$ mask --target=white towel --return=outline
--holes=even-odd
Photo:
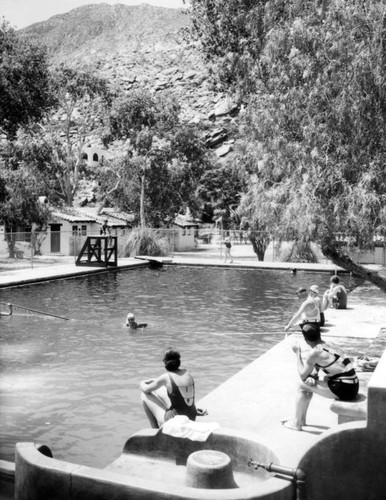
[[[180,438],[186,438],[195,441],[206,441],[210,434],[215,430],[219,428],[219,424],[215,422],[196,422],[191,420],[187,417],[182,415],[177,415],[163,424],[162,431],[165,434]]]

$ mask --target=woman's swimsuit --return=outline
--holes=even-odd
[[[188,405],[185,400],[180,391],[185,387],[178,387],[170,374],[169,375],[170,379],[172,388],[171,392],[167,391],[171,402],[171,406],[165,413],[165,421],[170,419],[177,415],[183,415],[187,416],[191,420],[196,420],[197,411],[194,402],[194,396],[192,405]],[[194,382],[193,384],[193,392],[194,390]]]
[[[332,393],[336,395],[340,400],[347,401],[353,400],[358,393],[359,387],[359,381],[350,359],[346,357],[342,357],[338,351],[328,346],[323,346],[322,350],[334,356],[334,360],[329,364],[324,366],[316,364],[315,366],[323,371],[328,377],[327,383]]]

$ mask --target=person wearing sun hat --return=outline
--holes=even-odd
[[[298,324],[302,330],[304,325],[312,323],[319,329],[321,325],[321,319],[322,305],[321,301],[319,297],[319,289],[317,285],[310,285],[307,298],[305,299],[298,310],[291,319],[289,323],[285,326],[284,330],[287,332],[291,327]],[[299,296],[302,291],[301,288],[297,295]]]

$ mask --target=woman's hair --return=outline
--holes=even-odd
[[[312,324],[305,324],[302,328],[302,332],[305,340],[308,341],[312,342],[321,340],[320,330],[319,326]]]
[[[176,371],[179,367],[181,363],[180,358],[180,353],[174,350],[170,349],[165,353],[163,360],[166,370],[171,371]]]

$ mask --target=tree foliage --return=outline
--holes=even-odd
[[[246,189],[247,184],[246,171],[239,165],[232,165],[232,163],[219,163],[212,168],[206,170],[202,177],[196,193],[201,204],[201,211],[203,215],[203,220],[212,221],[213,219],[221,221],[223,229],[239,229],[241,222],[237,209],[239,205],[242,194]]]
[[[14,160],[28,167],[32,174],[40,178],[44,186],[44,193],[55,203],[71,206],[78,187],[80,176],[86,171],[87,166],[83,159],[83,148],[91,134],[95,135],[102,134],[105,128],[103,120],[104,113],[110,106],[112,97],[106,81],[93,75],[87,71],[79,71],[63,66],[56,68],[52,84],[57,100],[57,107],[45,116],[45,120],[37,126],[28,129],[19,133],[14,145]]]
[[[361,247],[371,244],[375,233],[382,233],[385,228],[385,217],[386,75],[386,4],[379,0],[343,2],[339,0],[256,1],[248,3],[248,12],[244,19],[250,30],[247,34],[250,42],[255,38],[259,48],[250,67],[239,64],[239,71],[232,82],[233,88],[242,87],[249,104],[244,126],[246,141],[243,159],[260,184],[260,189],[251,188],[249,196],[254,199],[254,218],[264,224],[266,199],[276,216],[271,226],[283,236],[319,242],[324,253],[335,262],[367,278],[367,273],[344,256],[336,241],[336,233],[343,233]],[[214,8],[217,25],[226,26],[226,16],[218,1],[191,1],[193,11],[199,14],[198,6],[207,13]],[[217,63],[225,65],[218,48],[211,49],[208,40],[204,47],[207,54],[217,58]],[[231,49],[237,54],[232,58],[242,61],[245,43],[240,42]],[[201,16],[201,32],[213,21]],[[254,26],[246,22],[253,17],[261,20]],[[253,92],[245,83],[252,80],[254,84]],[[230,47],[224,42],[224,52]],[[226,80],[221,82],[231,88]]]
[[[55,97],[51,90],[50,77],[46,52],[43,48],[35,44],[22,40],[17,34],[4,20],[0,25],[0,132],[11,138],[15,137],[19,126],[26,126],[32,122],[41,120],[46,112],[55,102]]]
[[[264,20],[266,0],[229,0],[225,2],[221,0],[184,0],[188,6],[193,23],[193,36],[199,39],[203,53],[206,59],[214,85],[220,90],[238,90],[243,95],[255,90],[254,66],[262,49],[264,36],[266,28]]]
[[[25,169],[21,169],[3,168],[0,179],[0,219],[3,223],[5,228],[5,236],[9,250],[9,256],[13,259],[15,250],[15,232],[18,226],[28,227],[37,226],[44,226],[49,218],[49,212],[46,206],[41,204],[38,199],[41,187],[38,180],[30,175],[29,171]]]
[[[165,220],[174,218],[175,214],[186,207],[197,208],[195,193],[203,173],[211,164],[208,152],[194,127],[180,123],[179,117],[180,108],[176,100],[161,96],[154,96],[144,91],[134,91],[114,103],[110,117],[110,135],[105,138],[107,143],[117,140],[124,140],[127,153],[125,157],[106,166],[104,170],[103,188],[109,199],[112,195],[121,208],[139,214],[142,228],[149,224],[155,227],[163,226]]]

